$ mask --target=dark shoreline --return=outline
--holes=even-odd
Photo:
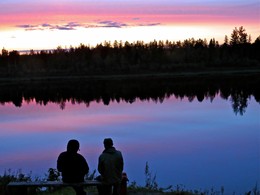
[[[92,75],[64,75],[60,74],[54,75],[30,75],[30,74],[22,76],[16,76],[0,77],[0,85],[6,82],[21,82],[26,81],[24,82],[33,81],[56,81],[79,80],[117,80],[138,79],[161,78],[187,78],[192,77],[190,78],[203,77],[237,77],[241,76],[260,75],[260,68],[240,69],[242,68],[236,69],[226,69],[211,69],[195,71],[187,70],[173,72],[165,73],[166,72],[158,73],[143,73],[137,74],[139,73],[133,74],[116,74],[104,75],[100,74]]]
[[[101,102],[105,105],[109,105],[113,101],[119,102],[123,101],[131,104],[137,100],[146,101],[162,102],[171,96],[181,99],[186,97],[191,103],[195,98],[200,102],[209,97],[212,102],[215,97],[219,96],[224,99],[230,101],[232,108],[236,114],[241,114],[245,113],[250,98],[254,97],[256,102],[260,103],[260,69],[243,69],[236,70],[232,69],[218,70],[214,69],[205,71],[180,71],[172,73],[162,73],[115,75],[70,76],[63,75],[48,77],[10,77],[0,79],[0,104],[12,103],[17,107],[21,107],[25,102],[36,101],[37,104],[46,105],[50,102],[58,104],[62,110],[66,107],[66,102],[79,103],[83,103],[88,107],[91,102]]]

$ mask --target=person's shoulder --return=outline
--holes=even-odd
[[[105,153],[101,153],[99,156],[99,158],[103,158],[101,157],[105,156]]]
[[[121,153],[121,151],[117,149],[116,148],[116,152]]]
[[[65,152],[62,152],[58,155],[61,156],[67,155],[67,151],[63,151]]]
[[[65,151],[63,152],[61,152],[58,157],[60,159],[65,157],[66,155],[67,157],[67,152]]]
[[[122,152],[120,150],[116,150],[116,152],[117,154],[122,156]]]
[[[85,158],[82,154],[76,153],[76,155],[80,158],[85,159]]]

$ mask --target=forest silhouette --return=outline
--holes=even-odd
[[[93,47],[81,44],[77,47],[63,48],[60,46],[53,50],[46,50],[36,51],[32,50],[24,54],[20,54],[19,51],[14,50],[9,52],[3,48],[0,57],[0,77],[7,77],[47,76],[73,76],[110,75],[150,73],[166,73],[182,71],[197,71],[213,69],[219,69],[260,68],[260,36],[252,43],[250,35],[247,34],[245,28],[242,26],[233,30],[230,37],[225,36],[224,42],[221,46],[214,38],[209,41],[200,39],[196,40],[193,38],[175,42],[173,41],[158,41],[154,40],[149,43],[145,43],[142,41],[137,41],[132,43],[119,41],[109,42],[106,41]]]

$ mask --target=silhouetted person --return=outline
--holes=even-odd
[[[103,184],[103,185],[99,186],[98,189],[100,195],[111,195],[111,194],[115,195],[119,195],[120,193],[120,187],[122,179],[122,173],[124,164],[122,155],[120,151],[116,150],[113,146],[113,140],[110,138],[105,138],[103,144],[104,142],[104,147],[105,149],[99,157],[98,164],[98,170],[101,175],[101,180]]]
[[[89,167],[86,160],[82,155],[77,153],[79,150],[79,142],[76,140],[70,140],[67,145],[67,151],[61,153],[58,158],[57,163],[57,167],[58,171],[62,173],[62,178],[63,182],[68,183],[77,183],[84,182],[84,178],[85,176],[89,171]],[[76,191],[76,195],[86,195],[86,193],[84,190],[83,186],[73,186],[74,190]]]

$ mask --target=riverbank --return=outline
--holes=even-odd
[[[219,94],[226,99],[232,97],[231,100],[234,112],[242,114],[247,106],[247,102],[251,95],[255,97],[256,101],[260,101],[259,87],[260,85],[260,69],[223,69],[213,69],[205,71],[182,71],[167,73],[156,73],[117,75],[103,75],[81,76],[56,76],[46,77],[40,76],[16,77],[0,78],[0,89],[1,93],[0,100],[0,104],[11,103],[20,108],[26,102],[35,101],[39,104],[46,105],[50,102],[59,104],[62,109],[64,109],[66,102],[71,102],[84,103],[87,107],[92,102],[102,102],[107,105],[114,101],[120,102],[121,101],[132,103],[137,99],[144,100],[162,101],[171,95],[181,98],[186,97],[191,101],[196,98],[200,101],[209,97],[213,100]]]
[[[154,78],[170,78],[193,77],[222,77],[220,76],[228,77],[239,76],[260,75],[260,68],[243,68],[235,69],[225,68],[220,69],[214,69],[198,70],[194,71],[190,70],[186,70],[171,72],[146,73],[126,74],[116,74],[104,75],[100,74],[92,75],[64,75],[60,74],[54,75],[36,75],[32,74],[32,75],[28,74],[20,76],[0,76],[0,84],[5,82],[36,81],[55,81],[60,80],[58,81],[75,80],[104,80],[131,79]]]
[[[176,186],[171,185],[166,188],[162,188],[158,186],[156,181],[152,183],[147,182],[145,186],[139,186],[136,182],[129,182],[127,185],[127,195],[226,195],[231,193],[226,191],[224,185],[219,188],[203,189],[186,189],[184,185],[174,185]],[[9,170],[3,174],[5,175],[0,175],[0,195],[6,195],[8,189],[7,184],[11,181],[32,181],[34,180],[30,174],[26,175],[21,172],[21,169],[15,174]],[[33,195],[73,195],[76,193],[72,187],[67,187],[59,188],[61,187],[52,188],[48,188],[45,187],[41,188],[37,188],[35,192],[33,189]],[[259,195],[260,193],[257,183],[247,192],[239,192],[238,194],[243,194],[248,195],[252,194],[255,195]],[[90,186],[85,188],[86,193],[87,191],[87,195],[98,195],[97,187],[92,186]],[[151,173],[148,167],[148,175]],[[233,191],[233,194],[237,194],[237,191]],[[47,177],[49,178],[52,176],[50,175]],[[151,187],[146,187],[147,185]]]
[[[197,190],[173,190],[169,192],[141,190],[127,190],[127,195],[227,195],[229,194],[225,192],[224,188],[217,190],[216,189],[204,190],[205,191]],[[38,192],[37,195],[74,195],[75,193],[73,189],[69,187],[66,188],[58,190],[55,190],[51,192]],[[259,195],[260,193],[260,191],[257,189],[253,189],[250,191],[238,194],[243,194],[247,195],[250,194],[255,195]],[[87,193],[87,195],[98,195],[98,193],[96,189],[88,190],[90,189],[85,189],[85,190]],[[232,194],[236,194],[235,192]]]

